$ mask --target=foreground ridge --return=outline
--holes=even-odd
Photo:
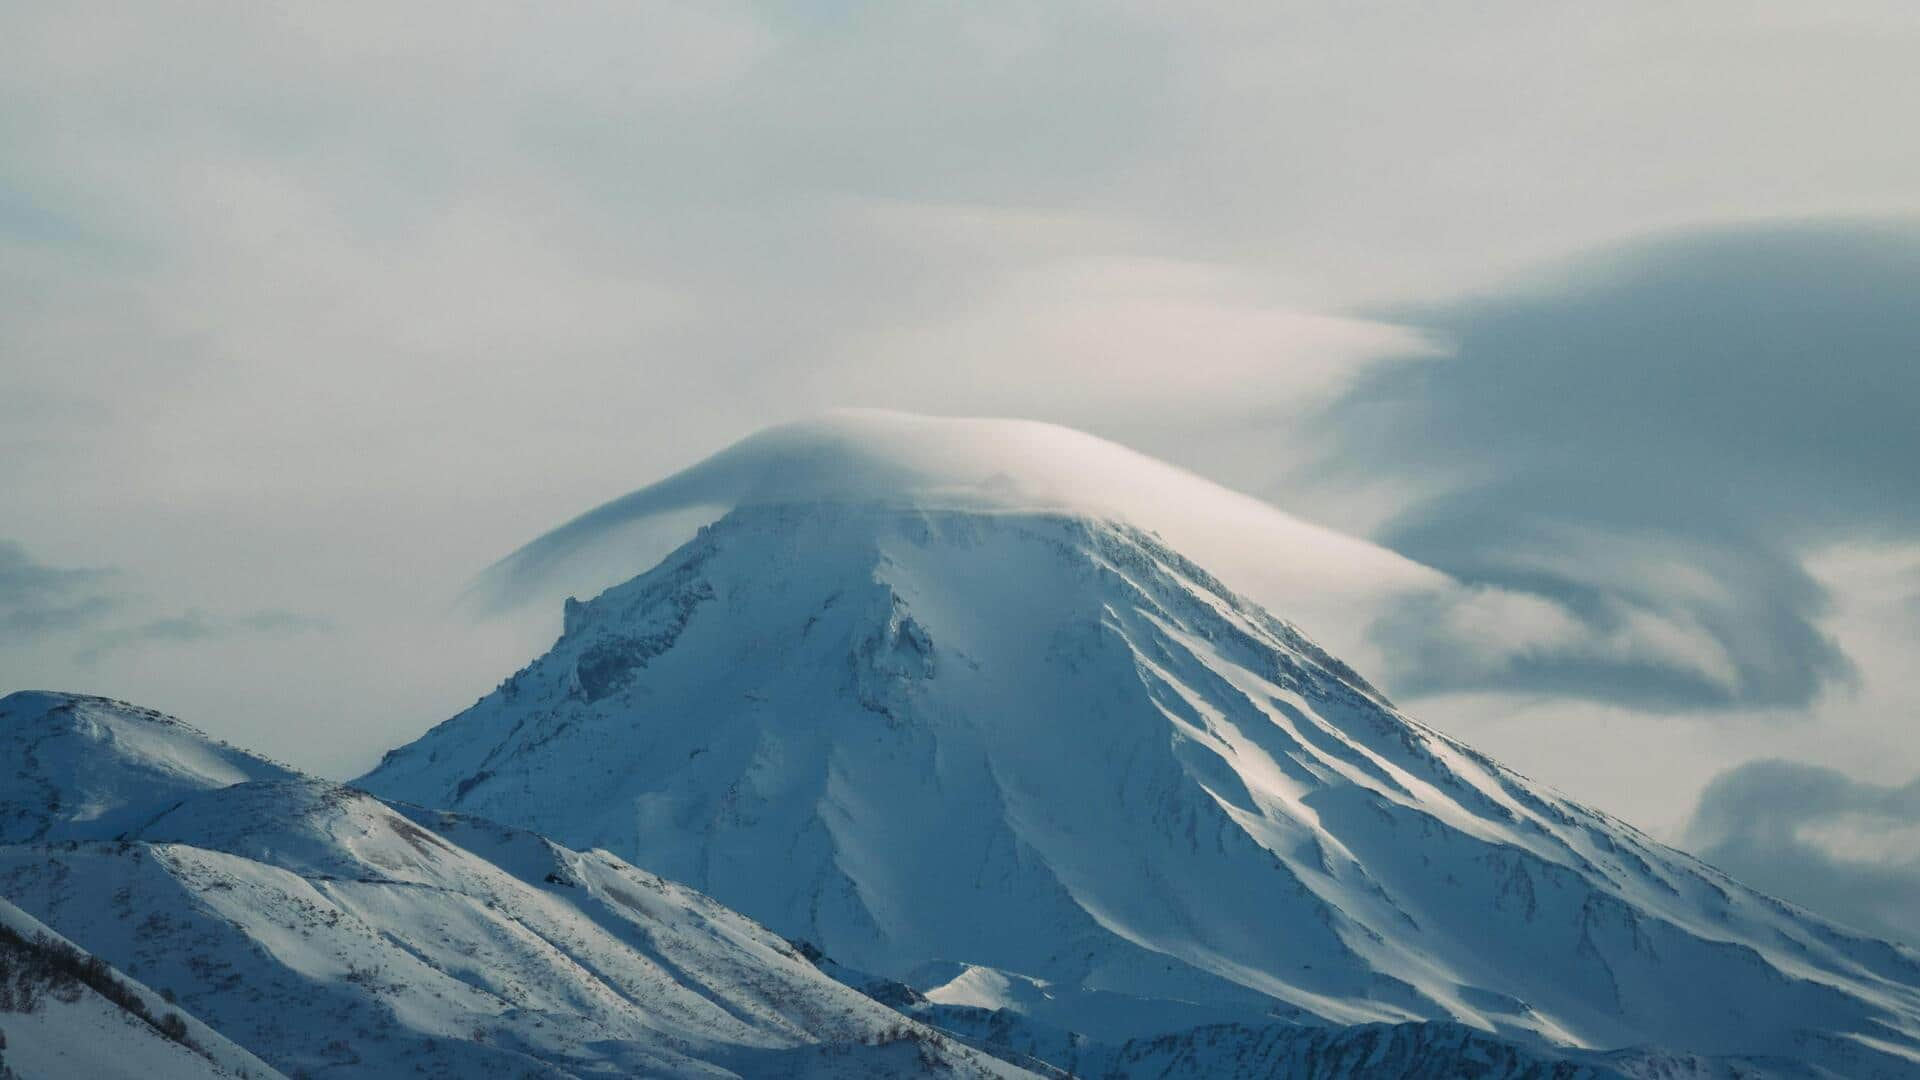
[[[781,938],[694,891],[639,870],[607,852],[581,852],[481,819],[393,803],[244,754],[153,710],[80,695],[20,693],[0,699],[0,889],[27,922],[44,923],[237,1043],[255,1075],[402,1076],[894,1076],[912,1073],[974,1077],[1024,1077],[1024,1071],[960,1044],[829,979]],[[167,1070],[178,1045],[154,1039],[125,1064],[130,1076],[208,1075]],[[69,1033],[88,1040],[113,1031],[102,1020]],[[27,1025],[0,1010],[0,1031]]]

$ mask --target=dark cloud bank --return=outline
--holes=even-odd
[[[1620,640],[1650,622],[1685,629],[1701,648],[1565,649],[1518,650],[1494,668],[1450,654],[1440,627],[1421,611],[1402,611],[1380,623],[1387,655],[1405,658],[1389,682],[1401,694],[1483,689],[1575,695],[1642,708],[1802,707],[1850,666],[1817,626],[1827,598],[1800,560],[1809,547],[1840,539],[1913,537],[1920,525],[1920,222],[1874,222],[1715,230],[1619,249],[1565,268],[1544,286],[1393,315],[1450,343],[1448,356],[1392,366],[1365,380],[1328,415],[1329,477],[1395,475],[1444,480],[1443,494],[1405,508],[1378,539],[1472,583],[1523,591],[1556,603],[1596,639]]]
[[[1708,787],[1684,840],[1695,853],[1749,884],[1876,935],[1920,946],[1920,806],[1920,779],[1902,786],[1885,787],[1854,781],[1837,771],[1784,760],[1763,760],[1724,773]]]
[[[111,570],[63,568],[40,563],[21,545],[11,540],[0,540],[0,628],[11,641],[24,641],[93,624],[120,606],[120,598],[99,588],[114,574]]]

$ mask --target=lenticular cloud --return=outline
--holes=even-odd
[[[1091,435],[1056,425],[1024,420],[934,417],[858,409],[766,429],[672,476],[604,504],[525,545],[483,573],[470,596],[485,610],[529,609],[557,614],[565,597],[591,597],[652,567],[707,525],[744,506],[833,503],[998,513],[1052,513],[1121,522],[1157,535],[1240,593],[1282,616],[1364,669],[1377,672],[1385,689],[1443,690],[1464,678],[1498,680],[1507,672],[1550,661],[1607,667],[1651,657],[1705,680],[1727,679],[1724,659],[1686,619],[1650,614],[1596,621],[1548,595],[1486,583],[1468,583],[1371,542],[1316,525],[1176,467]]]
[[[838,502],[1009,512],[1053,512],[1114,519],[1157,533],[1241,591],[1295,620],[1333,645],[1363,654],[1371,615],[1398,599],[1450,591],[1447,577],[1378,546],[1302,520],[1272,506],[1111,442],[1057,425],[1022,420],[941,418],[865,410],[839,412],[762,431],[677,474],[602,505],[529,543],[484,573],[474,596],[495,609],[533,603],[555,607],[563,595],[592,595],[645,569],[704,526],[737,507],[779,503]]]

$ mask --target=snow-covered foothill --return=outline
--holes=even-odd
[[[829,979],[778,936],[693,891],[632,867],[609,853],[573,851],[526,832],[456,815],[390,805],[360,791],[301,775],[220,746],[177,720],[112,701],[68,695],[17,694],[0,700],[0,745],[7,770],[32,780],[0,790],[0,818],[39,822],[33,834],[61,840],[0,845],[0,895],[135,978],[169,993],[183,1008],[290,1076],[893,1076],[916,1070],[956,1076],[1018,1076],[1021,1071],[953,1041]],[[49,754],[44,748],[90,742],[87,754]]]

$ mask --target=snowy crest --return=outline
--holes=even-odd
[[[753,506],[841,504],[931,510],[1068,513],[1124,522],[1159,536],[1248,594],[1274,604],[1287,597],[1291,616],[1343,647],[1360,647],[1368,619],[1385,599],[1431,594],[1452,584],[1443,575],[1375,545],[1307,522],[1183,470],[1094,436],[1052,424],[1007,419],[957,419],[865,410],[846,411],[762,431],[679,473],[595,509],[528,544],[483,574],[474,597],[493,608],[530,603],[558,606],[566,594],[589,596],[630,578],[731,510]]]

